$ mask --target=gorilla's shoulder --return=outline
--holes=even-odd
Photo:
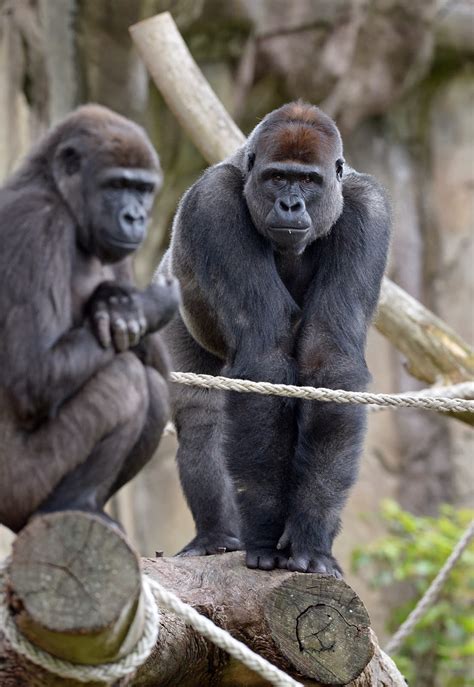
[[[372,219],[389,220],[390,216],[390,206],[387,191],[374,176],[349,169],[343,178],[343,193],[345,206],[349,205],[353,208],[368,215]]]
[[[224,162],[213,166],[207,169],[196,183],[197,188],[201,193],[203,190],[210,191],[214,190],[220,192],[225,190],[226,194],[235,193],[241,195],[243,194],[244,179],[240,168],[231,163]]]
[[[234,165],[226,163],[221,163],[207,169],[186,193],[183,198],[180,205],[180,217],[199,216],[208,218],[210,214],[214,219],[217,215],[226,214],[231,206],[235,207],[243,203],[243,188],[244,184],[241,170]]]

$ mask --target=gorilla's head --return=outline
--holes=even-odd
[[[267,115],[251,134],[247,142],[244,173],[246,178],[244,192],[251,217],[258,231],[270,240],[276,250],[301,253],[309,243],[327,234],[342,212],[343,203],[342,190],[343,158],[342,141],[335,123],[317,107],[297,101],[283,106]]]
[[[77,242],[85,252],[97,256],[102,262],[115,262],[136,250],[145,237],[155,195],[161,184],[162,177],[158,157],[144,131],[138,126],[106,108],[95,105],[88,105],[78,109],[58,126],[43,143],[39,155],[43,155],[56,188],[73,216],[77,227]]]

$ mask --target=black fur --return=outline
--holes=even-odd
[[[167,354],[156,330],[172,316],[179,300],[176,280],[162,281],[141,293],[133,284],[130,255],[142,240],[160,175],[158,159],[143,131],[133,123],[99,106],[86,106],[77,110],[48,134],[0,191],[0,421],[0,522],[17,532],[36,511],[79,508],[101,512],[106,500],[149,460],[157,444],[168,415]]]
[[[176,217],[170,249],[158,270],[180,278],[183,300],[182,314],[164,329],[175,369],[274,382],[363,391],[370,379],[364,356],[367,330],[377,302],[389,244],[390,222],[386,198],[374,179],[347,169],[342,177],[342,143],[334,123],[317,108],[294,102],[268,115],[250,136],[246,145],[225,163],[209,168],[183,198]],[[338,531],[340,513],[356,474],[365,430],[365,412],[363,407],[177,388],[174,399],[174,413],[179,435],[178,463],[183,487],[196,523],[197,536],[181,553],[188,555],[211,553],[222,547],[235,550],[241,537],[249,566],[268,569],[278,566],[301,571],[342,574],[332,554],[332,542]]]

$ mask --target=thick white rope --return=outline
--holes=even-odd
[[[146,660],[151,653],[158,639],[159,623],[159,613],[153,597],[151,585],[147,583],[147,578],[143,579],[143,588],[145,612],[145,618],[143,635],[130,653],[118,661],[97,665],[86,665],[74,663],[58,658],[34,645],[19,631],[10,613],[6,592],[6,573],[9,563],[9,559],[0,562],[0,629],[15,652],[23,656],[36,665],[51,673],[67,679],[72,679],[82,682],[102,682],[109,684],[136,671]]]
[[[474,412],[474,400],[469,400],[439,396],[396,394],[376,394],[368,392],[358,392],[281,384],[276,384],[202,374],[175,372],[171,372],[169,378],[171,382],[208,389],[214,389],[247,393],[297,398],[345,404],[356,404],[373,405],[397,408],[410,407],[449,412]]]
[[[0,562],[0,629],[15,652],[52,674],[86,683],[95,681],[110,684],[127,675],[134,673],[148,658],[157,642],[159,626],[159,614],[155,600],[162,608],[166,608],[182,618],[199,633],[241,662],[276,687],[302,687],[301,683],[296,681],[233,637],[228,632],[217,626],[210,620],[182,601],[174,594],[163,587],[156,581],[144,575],[142,583],[145,604],[145,619],[143,635],[132,651],[118,661],[94,666],[73,663],[54,656],[36,646],[20,633],[10,613],[6,593],[6,573],[9,563],[9,559]]]
[[[397,652],[403,642],[411,633],[416,625],[435,601],[451,571],[466,548],[474,536],[474,520],[472,520],[452,551],[450,555],[418,603],[408,616],[388,643],[384,650],[388,653],[392,654]]]
[[[470,400],[474,399],[474,382],[464,382],[447,386],[434,386],[415,391],[396,393],[397,398],[414,397],[442,397],[448,399],[466,399]],[[386,410],[386,407],[382,406],[370,406],[368,411],[375,412]]]
[[[193,608],[180,600],[176,595],[162,587],[156,580],[148,580],[156,600],[159,605],[166,608],[182,618],[200,634],[241,662],[276,687],[303,687],[301,683],[296,681],[278,668],[251,650],[243,643],[233,637],[228,632],[217,626],[209,619],[199,613]]]

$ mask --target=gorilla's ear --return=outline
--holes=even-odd
[[[79,151],[79,146],[70,141],[57,146],[52,163],[52,171],[55,184],[60,195],[69,207],[78,223],[82,225],[84,212],[81,187],[82,187],[82,157]]]
[[[60,147],[57,152],[56,162],[61,171],[68,176],[72,176],[81,170],[81,156],[75,146],[68,143]]]
[[[255,153],[250,153],[248,154],[247,163],[247,170],[249,173],[252,169],[254,165],[255,161]]]
[[[342,179],[343,173],[344,160],[343,158],[339,158],[336,162],[335,164],[336,168],[336,176],[339,181]]]

